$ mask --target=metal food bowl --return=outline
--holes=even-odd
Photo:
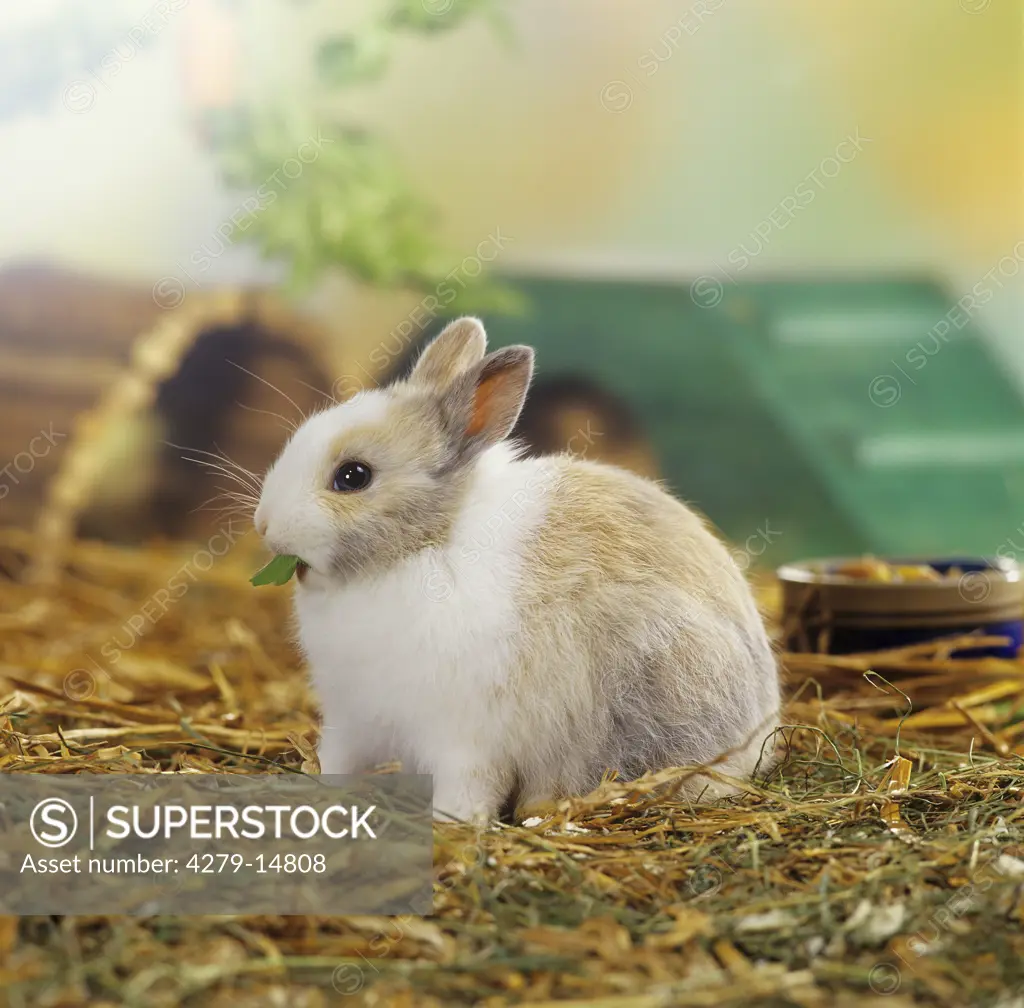
[[[840,654],[877,651],[927,642],[940,638],[971,634],[1007,638],[1010,643],[956,651],[952,657],[1017,657],[1024,637],[1024,583],[1019,565],[1012,560],[977,557],[874,558],[848,557],[819,559],[784,565],[777,570],[783,597],[783,644],[789,651]],[[843,569],[869,560],[894,567],[931,567],[942,577],[938,580],[874,580],[842,573]]]

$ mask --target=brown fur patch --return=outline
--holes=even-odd
[[[628,776],[667,766],[710,762],[733,746],[739,749],[720,769],[743,776],[752,770],[762,738],[776,726],[771,713],[778,705],[778,681],[774,658],[750,590],[722,543],[713,536],[697,514],[647,480],[613,467],[562,457],[560,477],[551,485],[546,518],[527,554],[520,606],[524,640],[518,704],[537,694],[549,698],[536,715],[544,722],[530,733],[539,739],[573,740],[573,745],[543,753],[517,769],[524,781],[524,801],[541,794],[578,793],[596,785],[607,768]],[[537,777],[551,770],[559,767],[557,779]]]
[[[600,579],[636,584],[662,577],[684,589],[692,591],[725,614],[737,618],[746,612],[749,596],[746,583],[733,564],[724,546],[709,533],[701,517],[652,482],[617,468],[576,459],[564,461],[564,472],[535,549],[536,562],[543,572],[544,594],[552,598],[579,590],[584,584]]]

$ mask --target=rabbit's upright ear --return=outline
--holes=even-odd
[[[470,371],[458,378],[441,399],[460,456],[472,455],[503,440],[511,433],[524,403],[532,375],[534,351],[526,346],[510,346],[492,353]]]
[[[452,322],[429,344],[420,357],[409,377],[409,381],[415,384],[430,387],[440,391],[445,389],[459,376],[481,361],[486,351],[486,334],[482,324],[477,318],[465,317]]]

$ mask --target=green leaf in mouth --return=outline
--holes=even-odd
[[[295,555],[277,555],[251,578],[251,584],[255,586],[270,585],[282,586],[288,582],[295,573],[298,566],[302,561]]]

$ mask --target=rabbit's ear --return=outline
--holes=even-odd
[[[453,381],[483,359],[486,349],[486,335],[482,323],[474,317],[465,317],[452,322],[429,344],[420,357],[409,377],[409,382],[433,388],[439,391],[446,389]]]
[[[526,346],[510,346],[490,354],[472,370],[458,379],[443,397],[442,402],[461,456],[472,455],[503,440],[511,433],[524,403],[532,375],[534,351]]]

